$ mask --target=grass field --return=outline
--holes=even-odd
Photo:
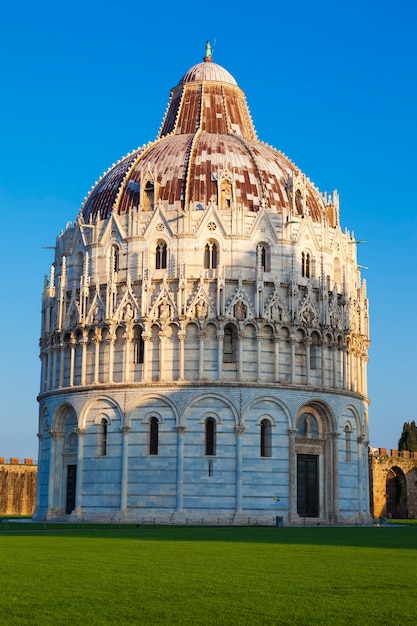
[[[362,624],[417,624],[416,570],[417,527],[305,528],[220,527],[96,526],[74,527],[63,525],[37,525],[28,523],[9,524],[9,530],[0,531],[0,622],[5,626],[20,624],[46,625],[119,624],[244,625],[295,624],[299,625]]]

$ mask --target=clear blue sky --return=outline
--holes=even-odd
[[[128,152],[156,137],[171,91],[188,68],[202,60],[206,39],[215,42],[214,61],[228,69],[245,92],[259,138],[287,154],[323,192],[337,189],[341,197],[341,223],[367,244],[359,246],[359,262],[370,269],[362,271],[368,283],[372,341],[368,371],[371,445],[395,448],[405,420],[417,419],[414,396],[417,370],[416,296],[417,208],[416,204],[417,86],[416,0],[284,2],[280,0],[251,4],[247,13],[242,2],[142,2],[127,0],[23,2],[3,5],[0,26],[0,182],[1,236],[0,456],[37,457],[37,421],[38,417],[40,308],[44,274],[48,274],[54,251],[41,248],[55,243],[56,234],[75,218],[85,195],[104,170]]]

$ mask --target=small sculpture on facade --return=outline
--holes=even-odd
[[[162,323],[166,321],[170,318],[170,306],[166,299],[167,298],[164,298],[159,308],[159,318]]]
[[[238,300],[234,308],[234,312],[235,316],[238,320],[243,320],[244,318],[245,320],[247,307],[246,306],[242,300]]]
[[[196,315],[199,320],[204,320],[207,316],[208,309],[207,305],[203,299],[202,298],[197,302],[196,309]]]
[[[124,314],[124,320],[127,322],[131,321],[133,319],[134,315],[133,307],[132,307],[131,303],[127,303]]]

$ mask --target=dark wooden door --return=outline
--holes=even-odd
[[[67,466],[67,471],[66,494],[66,513],[69,514],[75,509],[76,483],[76,465],[72,464]]]
[[[297,457],[297,512],[302,517],[319,517],[318,469],[318,455],[309,455],[299,454]]]

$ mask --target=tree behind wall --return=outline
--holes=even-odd
[[[414,421],[404,423],[402,433],[398,443],[398,450],[407,450],[411,452],[417,452],[417,427],[415,421]]]

